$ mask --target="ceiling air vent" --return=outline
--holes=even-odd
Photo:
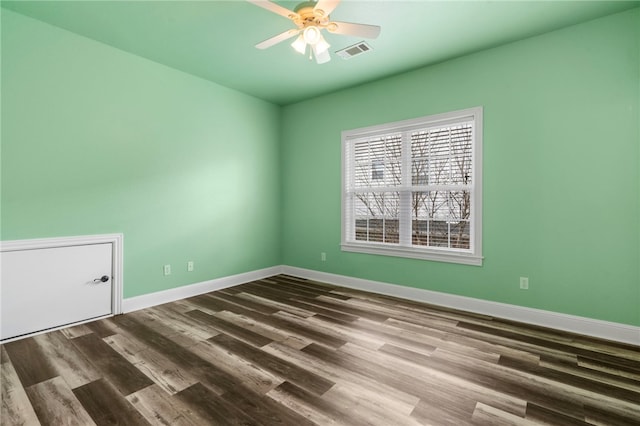
[[[371,46],[370,46],[365,42],[363,41],[356,44],[340,50],[335,52],[339,56],[345,60],[363,54],[372,50]]]

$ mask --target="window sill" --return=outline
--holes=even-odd
[[[362,244],[350,242],[341,244],[342,251],[370,254],[400,257],[425,260],[453,263],[476,266],[482,266],[483,257],[472,254],[453,251],[416,249],[407,247],[402,247],[396,246],[392,247],[380,244]]]

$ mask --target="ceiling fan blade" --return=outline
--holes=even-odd
[[[363,24],[359,24],[344,22],[330,22],[327,27],[327,30],[332,33],[344,35],[349,35],[372,39],[377,38],[379,34],[381,29],[379,26]]]
[[[301,31],[298,29],[290,29],[286,31],[259,43],[255,47],[259,49],[265,49],[270,47],[274,45],[297,35]]]
[[[299,15],[293,11],[274,3],[270,1],[262,0],[246,0],[255,5],[263,8],[272,12],[280,15],[289,19],[293,19]]]
[[[312,47],[313,51],[317,64],[322,64],[330,61],[331,57],[328,49],[324,50],[320,53],[317,52],[317,48],[315,44]]]
[[[321,10],[324,12],[323,16],[328,16],[337,6],[340,2],[340,0],[318,0],[314,8],[314,10]]]

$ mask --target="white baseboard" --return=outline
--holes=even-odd
[[[282,273],[311,280],[402,298],[516,321],[640,346],[640,327],[618,323],[496,302],[392,284],[283,265],[220,278],[158,292],[125,299],[122,304],[123,312],[126,313],[193,296],[265,278]]]
[[[282,266],[275,266],[267,268],[234,275],[211,280],[175,288],[143,295],[124,299],[122,305],[123,313],[126,313],[158,305],[190,297],[209,292],[265,278],[282,273]]]
[[[392,284],[288,266],[281,267],[281,273],[336,285],[442,306],[545,327],[636,345],[640,346],[640,327],[624,324],[593,319],[514,305],[472,298]]]

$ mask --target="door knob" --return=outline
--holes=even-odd
[[[100,278],[97,278],[92,281],[96,283],[101,282],[107,282],[109,279],[110,278],[106,275],[105,275]]]

